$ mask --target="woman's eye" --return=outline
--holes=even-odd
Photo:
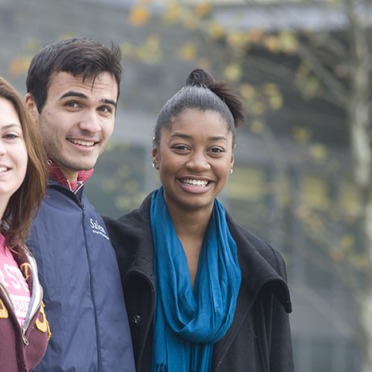
[[[185,145],[176,145],[172,146],[173,148],[174,149],[180,151],[184,151],[188,150],[188,147]]]
[[[3,137],[3,138],[8,139],[15,139],[21,137],[16,133],[6,133],[8,134],[4,134]]]
[[[219,147],[214,147],[209,150],[213,153],[222,153],[226,151],[222,148],[220,147]]]

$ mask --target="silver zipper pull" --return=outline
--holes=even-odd
[[[25,330],[23,330],[22,333],[22,337],[25,345],[28,346],[29,344],[28,338],[27,337],[25,333]]]

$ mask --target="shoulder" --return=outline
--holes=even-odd
[[[237,245],[240,264],[243,276],[250,279],[248,281],[253,291],[265,288],[269,292],[274,293],[285,308],[287,312],[291,312],[292,308],[289,291],[287,283],[286,265],[282,255],[265,240],[252,233],[233,221],[230,216],[227,216],[228,223],[230,231]]]
[[[266,240],[256,235],[237,224],[234,225],[235,234],[243,249],[251,249],[255,251],[267,261],[282,277],[286,278],[285,262],[281,253],[275,248]]]
[[[117,219],[105,216],[104,219],[112,245],[116,253],[120,269],[122,273],[127,273],[136,257],[142,268],[145,261],[146,268],[150,261],[152,264],[152,249],[150,248],[152,244],[152,237],[150,221],[150,195],[145,198],[145,199],[139,208],[121,216]]]
[[[126,245],[138,245],[141,240],[149,239],[151,234],[150,217],[150,207],[151,193],[144,200],[139,208],[127,213],[116,219],[107,216],[103,216],[108,232],[114,248],[119,247],[126,241]]]
[[[113,234],[129,233],[131,232],[133,233],[141,231],[143,229],[144,225],[149,224],[150,218],[150,206],[151,194],[149,194],[142,203],[139,208],[133,210],[123,215],[116,219],[108,216],[102,216],[110,233]]]

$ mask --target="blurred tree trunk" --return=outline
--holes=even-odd
[[[350,144],[355,166],[354,175],[356,183],[360,190],[364,209],[363,213],[366,248],[369,252],[369,259],[372,260],[372,210],[371,187],[371,140],[370,136],[371,124],[371,97],[370,93],[371,75],[372,52],[368,32],[369,26],[362,8],[363,4],[359,1],[355,0],[344,0],[344,4],[347,16],[350,26],[349,34],[351,49],[350,74],[350,89],[347,101],[347,110],[349,119],[350,133]],[[363,346],[364,357],[363,372],[372,372],[372,290],[371,283],[366,283],[367,293],[360,300],[361,321],[365,332],[365,343]]]
[[[341,8],[348,23],[345,28],[346,41],[349,48],[349,76],[346,89],[337,79],[305,45],[299,45],[299,53],[304,63],[308,66],[327,89],[330,95],[334,97],[340,105],[344,107],[348,116],[350,148],[354,166],[354,181],[359,189],[362,200],[365,248],[369,254],[368,258],[372,263],[372,203],[371,180],[372,152],[371,123],[372,111],[371,102],[372,56],[371,27],[369,14],[371,1],[347,0],[331,1],[327,4]],[[372,283],[363,283],[363,288],[356,288],[355,296],[360,310],[360,319],[363,332],[361,345],[363,354],[363,372],[372,372]],[[330,37],[329,43],[333,43]]]

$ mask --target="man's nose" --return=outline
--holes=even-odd
[[[89,111],[84,113],[84,116],[80,119],[79,126],[81,130],[86,131],[93,133],[97,132],[101,130],[100,119],[97,113],[95,112]]]

